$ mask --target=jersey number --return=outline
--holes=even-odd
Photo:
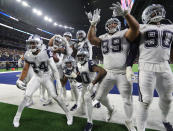
[[[152,48],[156,47],[155,48],[159,46],[159,42],[160,44],[163,48],[170,48],[171,42],[172,44],[173,39],[172,35],[173,33],[169,31],[164,31],[159,34],[160,33],[156,30],[149,30],[151,31],[147,31],[145,34],[145,40],[146,38],[145,47],[148,48]]]
[[[35,63],[30,63],[33,68],[34,72],[36,73],[40,72],[38,71],[41,70],[45,72],[49,71],[48,70],[48,67],[45,62],[41,62],[41,64],[37,67]]]
[[[120,38],[112,38],[110,43],[109,40],[104,40],[103,43],[102,47],[103,53],[104,54],[106,54],[110,52],[110,51],[115,53],[116,52],[121,52],[122,51],[121,40]]]
[[[82,82],[85,84],[89,84],[90,83],[90,79],[88,73],[86,72],[82,72],[81,75]]]

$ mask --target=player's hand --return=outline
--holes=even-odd
[[[132,79],[134,75],[134,71],[133,73],[131,66],[127,66],[129,67],[126,67],[126,77],[128,81],[128,82],[132,84]]]
[[[87,13],[86,14],[89,20],[89,21],[91,24],[92,25],[96,26],[96,25],[100,20],[100,12],[101,10],[100,9],[96,9],[95,11],[94,9],[93,15],[91,12]]]
[[[23,90],[26,90],[26,84],[22,81],[19,79],[16,81],[16,85],[19,89]]]
[[[87,90],[89,91],[92,90],[93,86],[94,86],[92,82],[87,86]]]
[[[113,6],[109,8],[112,10],[113,10],[113,15],[111,16],[115,17],[117,16],[121,16],[125,17],[129,12],[129,6],[127,9],[123,9],[120,3],[118,2],[115,3],[117,4],[113,3],[112,5]]]
[[[65,74],[66,77],[75,78],[77,77],[77,74],[74,72],[73,72],[69,75]]]

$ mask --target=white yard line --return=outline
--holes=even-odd
[[[19,105],[22,100],[24,95],[24,91],[22,91],[15,87],[15,85],[0,84],[0,102],[8,103],[10,104]],[[165,131],[161,122],[161,118],[160,111],[158,105],[158,98],[154,98],[152,103],[150,107],[149,113],[148,124],[148,128],[155,129],[163,131]],[[116,123],[123,123],[125,119],[125,115],[124,115],[122,99],[121,99],[120,95],[110,94],[108,96],[111,102],[115,107],[117,111],[114,115],[112,120],[111,121],[111,122]],[[48,111],[53,112],[60,113],[64,114],[64,113],[60,107],[53,101],[53,104],[49,106],[42,106],[42,104],[39,99],[39,91],[36,91],[33,96],[34,105],[31,106],[31,108]],[[106,111],[105,107],[102,106],[100,109],[94,109],[93,114],[93,119],[95,120],[99,120],[104,121],[106,115]],[[134,124],[135,122],[135,118],[137,106],[138,98],[139,97],[135,96],[133,97],[134,103]],[[168,119],[169,119],[172,124],[173,122],[173,109],[171,109]],[[71,102],[70,99],[70,91],[67,91],[68,101],[71,104],[67,107],[69,108],[72,106],[74,102]]]
[[[5,72],[0,72],[0,74],[9,73],[18,72],[22,72],[20,71],[7,71]]]

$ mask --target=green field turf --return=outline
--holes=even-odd
[[[84,128],[86,123],[86,119],[77,117],[74,117],[73,125],[69,126],[68,127],[66,123],[66,119],[65,115],[55,113],[44,111],[39,110],[35,109],[25,108],[23,112],[22,117],[20,121],[20,125],[21,124],[19,128],[14,128],[12,124],[13,118],[17,110],[17,106],[15,105],[0,103],[0,131],[83,131],[83,127]],[[94,124],[93,131],[127,131],[126,127],[123,125],[98,121],[94,121]],[[156,130],[151,130],[149,129],[145,131],[154,131]]]
[[[12,71],[12,69],[8,70],[4,69],[0,69],[0,72],[3,72]],[[15,71],[20,71],[22,70],[22,68],[18,68],[18,70],[16,68]]]

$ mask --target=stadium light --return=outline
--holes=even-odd
[[[24,1],[22,1],[22,5],[25,7],[29,7],[28,3]]]
[[[20,3],[22,1],[20,0],[15,0]]]
[[[69,27],[65,26],[64,26],[65,29]]]
[[[57,26],[57,23],[55,21],[54,26]]]
[[[52,20],[51,18],[50,18],[48,18],[48,22],[50,22],[51,24]]]
[[[34,8],[33,7],[33,12],[39,16],[43,15],[42,14],[42,12],[41,11]]]
[[[34,7],[32,11],[35,13],[37,12],[37,8],[36,10]]]
[[[64,27],[62,25],[58,25],[60,27]]]
[[[48,21],[49,18],[46,16],[44,18],[45,21]]]

